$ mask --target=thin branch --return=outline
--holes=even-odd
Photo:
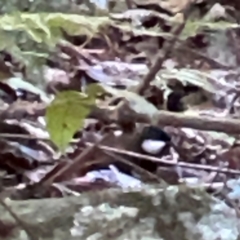
[[[95,108],[88,117],[94,118],[107,123],[114,123],[123,124],[131,122],[147,123],[155,125],[164,126],[183,127],[195,129],[199,130],[208,131],[224,132],[230,134],[240,134],[240,119],[235,119],[222,117],[211,117],[191,115],[186,115],[182,113],[178,113],[170,112],[162,110],[158,111],[152,116],[145,114],[136,113],[126,105],[116,110]],[[1,133],[0,136],[2,138],[9,138],[14,137],[18,138],[35,139],[46,141],[51,140],[48,138],[37,138],[29,135],[19,134],[5,134]]]
[[[240,119],[235,119],[222,117],[211,117],[191,115],[186,115],[183,113],[178,113],[170,112],[162,110],[156,112],[153,117],[146,114],[137,113],[132,110],[129,106],[125,105],[119,108],[114,110],[105,108],[96,108],[90,113],[88,117],[96,119],[108,123],[116,123],[120,124],[136,122],[143,123],[147,123],[155,125],[164,126],[183,127],[195,129],[199,130],[212,131],[223,132],[231,134],[240,134]],[[12,137],[32,139],[33,137],[28,135],[18,134],[1,134],[0,137],[4,138],[8,138]],[[35,138],[41,140],[50,140],[47,138]],[[0,119],[1,117],[1,111],[0,113]]]
[[[173,38],[168,41],[170,42],[164,42],[168,45],[165,47],[166,46],[162,47],[167,49],[166,50],[164,56],[160,56],[156,59],[155,63],[149,71],[148,73],[143,80],[139,85],[136,91],[139,95],[143,95],[145,91],[149,87],[150,83],[155,77],[159,70],[161,69],[164,62],[170,55],[172,51],[174,48],[174,46],[178,40],[178,39],[182,32],[185,27],[186,23],[191,11],[191,8],[192,4],[188,4],[190,5],[186,7],[184,15],[185,15],[185,21],[178,26],[173,32]]]
[[[223,132],[231,134],[240,134],[240,120],[222,117],[213,117],[190,115],[186,115],[182,113],[178,113],[170,112],[162,110],[158,111],[152,116],[145,114],[136,113],[127,106],[126,105],[116,110],[100,109],[96,109],[91,113],[89,117],[95,118],[105,122],[113,122],[121,124],[132,122],[147,123],[160,126],[164,126],[183,127],[195,129],[199,130],[212,131]]]
[[[26,232],[29,238],[29,239],[34,240],[38,240],[40,239],[36,236],[34,234],[25,222],[22,221],[12,210],[5,202],[1,197],[0,199],[0,203],[9,213],[14,219],[19,226]]]
[[[159,183],[163,182],[162,181],[162,179],[158,178],[158,176],[140,167],[134,163],[125,159],[119,155],[110,151],[108,151],[101,149],[102,146],[100,145],[99,149],[100,149],[107,155],[123,163],[132,167],[138,172],[142,174],[144,176],[148,177],[150,179],[157,181]]]
[[[195,164],[184,162],[177,162],[177,163],[172,161],[164,160],[163,159],[147,155],[137,153],[129,151],[101,145],[99,145],[98,148],[102,150],[108,151],[116,153],[130,156],[139,158],[140,159],[147,160],[151,161],[165,164],[171,166],[176,166],[194,169],[217,172],[221,173],[230,174],[240,175],[240,171],[238,170],[231,169],[227,168],[223,168],[212,166]],[[87,143],[88,146],[92,146],[95,144],[89,143]]]
[[[84,160],[91,158],[92,155],[97,148],[100,143],[110,136],[110,134],[109,134],[104,137],[97,143],[94,144],[87,148],[78,155],[68,164],[62,168],[50,177],[46,179],[41,180],[38,184],[39,186],[43,186],[42,185],[47,187],[52,185],[52,184],[55,180],[58,177],[71,172],[75,172],[79,170],[78,169],[82,167],[82,162],[84,162]]]

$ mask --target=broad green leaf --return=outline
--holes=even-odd
[[[65,91],[57,94],[55,98],[51,104],[47,109],[46,115],[47,125],[47,129],[50,135],[51,139],[62,152],[64,152],[75,132],[83,126],[84,120],[89,113],[91,109],[95,102],[94,98],[78,92],[72,91]]]

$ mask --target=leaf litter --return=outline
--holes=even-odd
[[[171,186],[199,187],[230,205],[234,209],[239,208],[239,194],[240,156],[238,123],[239,119],[239,62],[238,58],[239,28],[235,15],[228,14],[231,9],[238,15],[240,10],[235,5],[233,9],[232,2],[225,4],[203,1],[129,1],[136,7],[130,9],[118,9],[118,2],[108,14],[98,10],[98,2],[89,15],[78,15],[71,12],[45,13],[22,13],[1,15],[0,20],[1,41],[0,62],[1,81],[0,88],[1,111],[0,134],[0,169],[1,195],[13,199],[51,198],[56,197],[77,196],[86,191],[98,191],[111,188],[123,189],[143,187],[161,183]],[[139,147],[143,129],[150,125],[157,125],[171,137],[171,142],[158,156],[144,153]],[[162,63],[142,94],[138,88],[160,59]],[[183,12],[190,2],[193,2],[193,12],[187,20]],[[185,27],[177,38],[174,31],[186,21]],[[176,37],[176,42],[171,46],[171,52],[167,55],[167,46]]]

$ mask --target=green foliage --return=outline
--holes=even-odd
[[[0,16],[0,30],[7,32],[24,32],[34,41],[38,43],[44,43],[50,45],[55,45],[59,40],[62,36],[60,31],[64,30],[71,35],[86,35],[89,37],[93,36],[98,30],[101,25],[107,24],[111,21],[106,17],[98,17],[82,16],[74,14],[48,13],[39,13],[35,14],[25,13],[15,13],[13,14],[7,14]],[[5,35],[5,37],[11,38],[11,35]]]
[[[62,32],[63,30],[70,35],[80,35],[87,36],[89,39],[98,33],[100,27],[110,22],[109,18],[105,17],[97,17],[83,16],[75,14],[51,13],[22,13],[17,12],[9,14],[0,15],[0,50],[6,50],[10,53],[27,68],[27,75],[29,79],[36,79],[42,75],[41,70],[46,61],[46,59],[60,40],[63,40]]]
[[[50,135],[51,139],[62,152],[64,152],[75,132],[83,127],[84,120],[87,116],[95,104],[96,95],[103,92],[103,89],[99,86],[93,84],[86,90],[87,94],[81,93],[74,91],[67,91],[58,93],[55,98],[51,104],[47,109],[46,115],[47,125],[47,129]]]

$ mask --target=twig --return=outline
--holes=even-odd
[[[123,163],[128,165],[132,167],[142,174],[153,180],[157,181],[159,183],[163,181],[157,177],[158,176],[142,168],[135,164],[130,161],[125,160],[124,158],[118,155],[106,150],[102,150],[100,145],[99,149],[100,149],[107,155],[113,158],[114,159],[116,159]]]
[[[81,163],[86,159],[90,158],[95,150],[96,150],[98,146],[101,142],[106,140],[110,135],[111,134],[109,134],[104,137],[97,143],[93,144],[89,147],[84,150],[84,151],[73,159],[74,160],[62,168],[50,177],[42,180],[37,184],[41,186],[42,185],[47,187],[51,185],[55,180],[58,177],[64,174],[66,174],[70,172],[76,172],[82,165]]]
[[[140,159],[147,160],[155,162],[161,163],[172,166],[178,166],[187,168],[203,170],[208,171],[218,172],[220,173],[231,174],[240,175],[240,171],[238,170],[231,169],[225,168],[221,168],[213,166],[202,165],[189,163],[183,162],[173,162],[165,160],[159,158],[133,152],[106,146],[100,145],[98,145],[98,148],[103,150],[110,151],[115,153],[122,154],[130,156],[139,158]],[[87,145],[92,146],[94,145],[91,143],[87,143]]]
[[[113,110],[104,108],[104,109],[99,108],[95,108],[88,117],[98,119],[104,122],[111,123],[117,123],[121,124],[123,123],[134,122],[156,124],[162,126],[184,127],[189,128],[208,131],[212,131],[223,132],[231,134],[240,134],[240,120],[236,119],[227,118],[223,117],[221,118],[191,115],[186,115],[182,113],[175,113],[162,110],[155,113],[154,116],[148,116],[147,114],[143,114],[137,113],[125,105],[117,110]],[[8,138],[12,137],[21,138],[45,140],[50,140],[47,138],[39,138],[27,135],[15,134],[2,134],[1,132],[0,137],[4,138]]]
[[[201,130],[223,132],[233,134],[240,134],[240,120],[236,119],[226,118],[225,117],[221,118],[191,115],[186,115],[182,113],[175,113],[162,110],[155,113],[153,117],[146,114],[142,114],[134,112],[129,106],[125,106],[120,108],[116,111],[105,109],[96,109],[88,116],[90,117],[98,119],[105,122],[119,123],[120,124],[132,122],[149,123],[155,125],[164,126],[183,127]]]
[[[134,112],[133,110],[126,106],[121,107],[117,111],[108,109],[102,109],[96,108],[89,116],[90,118],[94,118],[104,122],[111,123],[117,123],[121,124],[123,123],[134,122],[156,124],[162,126],[184,127],[189,128],[207,131],[212,131],[223,132],[231,134],[240,134],[240,119],[235,119],[227,118],[223,117],[221,118],[191,115],[186,115],[182,113],[175,113],[162,110],[155,113],[154,116],[149,116],[146,114],[142,114]],[[20,134],[5,134],[1,133],[0,136],[2,138],[7,138],[14,137],[19,138],[36,139],[46,141],[50,138],[39,138],[28,135]]]
[[[5,208],[18,224],[27,234],[29,238],[29,239],[34,240],[38,240],[40,239],[36,236],[34,234],[25,222],[22,221],[12,210],[5,202],[1,197],[0,200],[0,204]]]
[[[136,91],[139,95],[143,95],[145,91],[149,87],[150,83],[155,77],[158,72],[161,68],[164,62],[170,55],[173,49],[175,44],[178,40],[178,39],[184,28],[191,11],[191,7],[190,9],[191,4],[188,4],[190,5],[186,7],[185,14],[185,21],[178,26],[174,32],[173,30],[173,38],[167,42],[166,50],[164,56],[160,56],[156,59],[155,63],[149,71],[148,73],[143,80],[139,85]]]

